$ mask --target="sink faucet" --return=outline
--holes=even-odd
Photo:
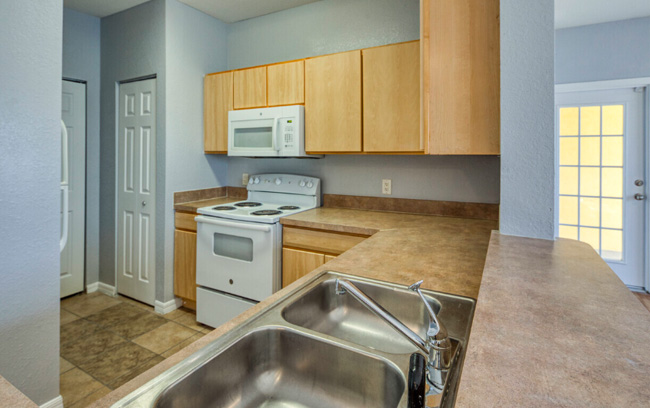
[[[422,300],[429,315],[429,322],[426,339],[423,339],[352,283],[346,279],[338,278],[335,285],[335,291],[338,296],[348,293],[401,334],[422,351],[427,359],[427,366],[428,378],[432,385],[440,386],[440,372],[449,370],[451,363],[451,344],[446,329],[439,321],[431,306],[420,290],[421,280],[409,286],[409,290],[416,292]]]

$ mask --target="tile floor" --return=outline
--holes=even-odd
[[[650,311],[650,294],[646,293],[644,293],[634,292],[634,293],[644,306]]]
[[[178,309],[166,315],[156,314],[152,307],[122,296],[114,298],[97,292],[89,294],[82,294],[63,299],[61,303],[60,358],[60,391],[64,401],[65,408],[85,407],[203,336],[213,329],[196,322],[194,312],[187,309]]]

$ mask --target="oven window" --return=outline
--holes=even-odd
[[[249,262],[253,261],[253,242],[251,238],[242,237],[218,233],[214,233],[213,240],[213,250],[215,255],[226,257]]]
[[[272,126],[265,126],[263,127],[239,128],[234,129],[234,146],[240,148],[272,148],[273,144],[272,140],[273,136],[273,130]]]

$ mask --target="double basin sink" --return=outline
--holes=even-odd
[[[324,408],[329,407],[423,407],[409,395],[411,355],[418,352],[418,348],[349,294],[336,294],[336,278],[347,279],[421,337],[425,339],[429,318],[421,299],[404,286],[327,271],[282,298],[116,403],[114,407],[153,407],[157,408],[206,407]],[[453,351],[452,367],[445,374],[444,387],[426,398],[426,405],[430,407],[453,407],[475,305],[473,299],[424,290],[424,295],[449,333]]]

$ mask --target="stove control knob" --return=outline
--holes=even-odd
[[[249,186],[250,185],[254,184],[254,177],[250,177],[248,181]]]
[[[307,184],[308,189],[309,188],[312,188],[313,186],[313,184],[310,180]]]
[[[306,184],[304,180],[301,180],[299,184],[300,186],[301,187],[305,187]]]
[[[260,179],[257,177],[254,178],[254,183],[257,184],[261,183],[260,182]]]
[[[282,180],[280,178],[276,178],[275,180],[275,184],[277,185],[281,185],[282,184]]]

